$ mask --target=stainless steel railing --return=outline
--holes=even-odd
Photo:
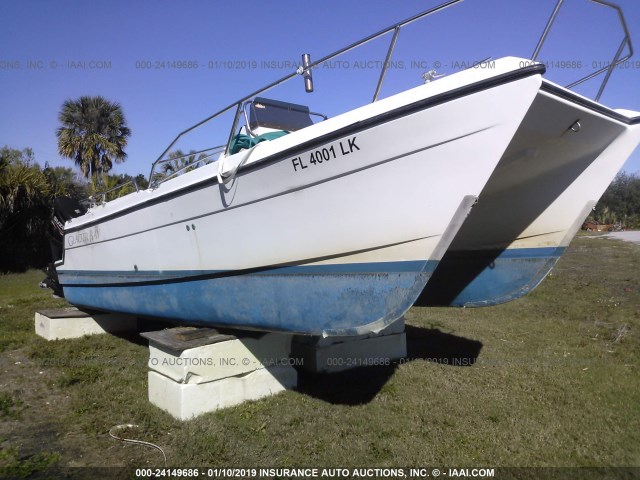
[[[394,32],[385,62],[382,66],[380,75],[373,98],[376,101],[382,86],[387,69],[401,28],[418,20],[434,14],[463,1],[464,0],[450,0],[440,5],[420,13],[366,37],[324,57],[314,62],[309,62],[307,58],[297,70],[236,101],[178,134],[175,138],[152,165],[149,180],[151,186],[156,166],[165,160],[165,156],[182,137],[212,120],[235,108],[235,115],[225,148],[224,154],[228,155],[228,149],[234,135],[243,110],[243,104],[249,100],[270,90],[296,77],[301,76],[305,79],[305,86],[313,68],[389,33]]]
[[[566,86],[566,88],[570,89],[587,81],[605,72],[606,73],[595,98],[596,103],[600,99],[615,67],[623,63],[633,56],[634,52],[628,27],[622,10],[619,6],[605,0],[589,0],[593,2],[617,11],[622,28],[623,28],[624,36],[618,49],[612,61],[609,65],[599,69]],[[533,53],[532,60],[536,61],[545,41],[560,10],[565,0],[558,0]],[[620,58],[626,46],[629,52],[625,56]]]
[[[170,156],[155,162],[151,174],[149,182],[149,186],[153,188],[174,177],[203,165],[210,163],[214,157],[224,151],[226,147],[225,144],[197,151],[193,151],[179,156]],[[155,171],[155,167],[164,167],[169,166],[173,162],[177,162],[178,168],[163,168],[165,170]],[[192,160],[180,165],[180,160],[193,157]]]
[[[90,207],[92,207],[98,204],[103,204],[107,202],[107,197],[109,193],[113,193],[131,185],[134,187],[136,192],[139,192],[139,187],[135,179],[131,180],[104,191],[97,192],[84,199],[80,200],[80,203]]]
[[[332,59],[370,42],[391,32],[393,33],[374,93],[372,102],[377,101],[402,27],[439,12],[449,7],[462,2],[464,0],[450,0],[433,8],[429,9],[379,31],[315,61],[311,62],[307,53],[303,55],[301,65],[297,70],[234,102],[178,134],[152,165],[149,180],[150,187],[157,186],[160,182],[154,182],[155,168],[170,159],[163,158],[183,136],[231,110],[235,109],[234,119],[225,146],[217,147],[216,154],[228,155],[230,145],[243,112],[243,105],[251,99],[268,91],[298,76],[302,76],[305,82],[305,89],[310,92],[313,87],[311,80],[311,72],[317,66]],[[610,65],[605,66],[566,86],[570,89],[606,72],[595,100],[599,100],[615,67],[629,59],[633,54],[633,49],[627,24],[623,13],[620,7],[605,0],[589,0],[595,3],[617,10],[624,33],[624,37]],[[532,60],[536,61],[556,18],[565,0],[558,0],[532,55]],[[628,53],[623,57],[624,48],[628,48]]]

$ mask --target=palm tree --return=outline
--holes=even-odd
[[[127,139],[131,133],[127,126],[120,104],[111,102],[100,96],[93,97],[83,96],[76,100],[68,100],[64,102],[59,117],[62,126],[57,129],[58,151],[61,156],[72,159],[81,170],[85,178],[97,178],[100,182],[102,174],[106,173],[113,167],[113,162],[120,163],[125,161],[126,155],[124,149],[127,144]]]
[[[50,204],[55,193],[48,183],[45,175],[37,164],[31,164],[27,149],[21,151],[3,147],[0,151],[0,252],[0,272],[11,271],[22,271],[31,266],[40,266],[46,263],[49,249],[46,234],[50,216]]]

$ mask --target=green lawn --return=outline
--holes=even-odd
[[[138,438],[161,445],[171,466],[289,467],[434,466],[446,467],[563,466],[640,466],[640,246],[615,241],[577,237],[552,273],[533,294],[508,304],[480,309],[413,308],[406,317],[409,358],[394,365],[321,376],[301,375],[298,389],[180,423],[147,402],[147,346],[139,337],[96,336],[48,343],[33,334],[35,310],[65,305],[37,287],[41,272],[0,276],[0,441],[0,474],[20,476],[55,466],[162,466],[161,454],[153,449],[119,443],[108,436],[111,426],[130,422],[140,426]]]

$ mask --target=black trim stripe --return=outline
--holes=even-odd
[[[239,169],[236,176],[240,176],[255,170],[265,168],[276,163],[298,155],[303,152],[374,127],[412,114],[436,106],[531,76],[545,73],[546,69],[543,64],[535,64],[512,71],[430,97],[352,124],[284,150],[252,164],[247,165]],[[218,183],[216,176],[200,181],[177,191],[168,193],[116,212],[79,226],[71,228],[64,233],[67,234],[86,229],[114,218],[196,191]]]
[[[629,117],[601,104],[581,96],[547,81],[543,81],[541,90],[554,95],[583,107],[601,114],[625,124],[630,125],[635,125],[640,124],[640,116],[634,117]]]

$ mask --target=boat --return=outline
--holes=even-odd
[[[399,318],[413,305],[498,163],[540,88],[544,65],[533,64],[523,67],[517,58],[502,58],[490,69],[468,69],[382,99],[378,96],[400,28],[460,2],[453,0],[394,25],[314,62],[305,54],[297,71],[235,102],[179,134],[154,163],[150,175],[150,187],[107,201],[113,191],[93,199],[86,208],[68,208],[55,218],[61,245],[51,281],[68,302],[79,307],[163,319],[178,323],[316,335],[358,335],[381,330]],[[266,96],[267,90],[295,78],[302,79],[306,91],[313,91],[313,67],[389,33],[393,37],[371,102],[330,118],[313,112],[309,107]],[[186,134],[229,112],[234,113],[230,129],[220,132],[224,139],[217,147],[199,153],[207,159],[197,169],[192,162],[185,171],[159,179],[158,174],[176,142]]]
[[[54,219],[61,240],[49,283],[75,306],[167,320],[187,324],[327,336],[358,335],[380,331],[401,317],[433,283],[434,276],[480,208],[493,202],[486,189],[514,147],[525,123],[534,113],[567,116],[565,111],[543,100],[554,95],[594,115],[564,125],[564,129],[592,132],[592,118],[608,117],[600,109],[543,79],[544,63],[510,56],[490,62],[490,68],[471,68],[439,78],[434,71],[424,75],[425,83],[381,99],[380,92],[401,28],[461,2],[452,0],[389,27],[313,62],[305,53],[296,71],[246,96],[181,132],[155,161],[149,174],[150,188],[107,201],[113,191],[92,199],[87,207],[62,205]],[[313,68],[387,34],[392,37],[371,102],[329,118],[304,105],[266,95],[275,87],[300,77],[307,92],[313,92]],[[158,174],[171,159],[171,149],[186,135],[230,113],[230,128],[219,130],[221,141],[215,148],[194,152],[204,157],[167,177]],[[616,112],[617,118],[630,118],[625,112]],[[534,147],[542,139],[531,138]]]
[[[634,54],[629,32],[622,10],[618,6],[602,0],[592,1],[617,11],[624,34],[621,46],[609,66],[573,83],[565,88],[544,79],[534,102],[481,194],[477,205],[465,221],[417,302],[421,306],[483,307],[504,303],[519,298],[535,289],[551,271],[612,180],[640,142],[640,112],[609,108],[598,101],[614,68],[628,60]],[[570,89],[598,75],[605,75],[594,101],[578,94]],[[557,4],[533,55],[535,59],[562,4],[561,0]],[[629,52],[622,57],[624,46]]]

